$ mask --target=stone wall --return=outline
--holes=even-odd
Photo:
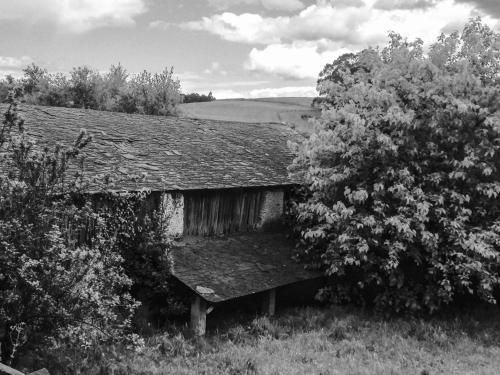
[[[261,220],[259,225],[262,226],[269,224],[278,220],[282,217],[284,208],[284,190],[266,190],[264,195],[264,199],[261,210],[260,216]]]
[[[165,221],[167,231],[167,235],[177,238],[183,236],[184,222],[184,198],[183,194],[179,193],[162,193],[161,207],[163,215],[162,219]]]

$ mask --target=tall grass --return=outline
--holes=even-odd
[[[140,351],[117,347],[108,351],[106,356],[86,362],[79,371],[86,374],[139,374],[143,375],[176,374],[267,374],[271,375],[284,374],[422,374],[498,374],[500,367],[500,314],[494,309],[450,315],[426,321],[419,319],[388,319],[376,316],[369,312],[336,307],[328,308],[295,308],[284,311],[274,318],[257,316],[243,324],[232,324],[223,330],[215,328],[203,339],[190,338],[181,330],[149,337]],[[53,369],[52,374],[64,373],[64,369]]]

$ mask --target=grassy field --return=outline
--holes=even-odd
[[[223,328],[213,326],[206,339],[187,339],[181,332],[151,336],[146,342],[145,348],[139,352],[117,355],[119,365],[114,367],[113,374],[207,374],[249,375],[266,374],[272,375],[315,374],[415,374],[420,375],[443,374],[498,374],[500,370],[500,315],[498,309],[469,313],[462,312],[454,316],[426,321],[415,319],[386,319],[359,310],[336,307],[328,308],[311,307],[290,309],[279,312],[275,318],[254,316],[242,324],[242,317],[234,317],[234,321]],[[100,369],[100,374],[109,373]]]
[[[319,110],[311,108],[312,98],[298,98],[291,97],[289,98],[236,99],[217,100],[212,102],[188,103],[179,105],[180,117],[220,120],[227,121],[273,123],[285,123],[295,128],[301,132],[309,132],[311,128],[307,118],[318,116]]]

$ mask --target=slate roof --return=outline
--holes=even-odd
[[[292,183],[287,174],[287,168],[293,157],[287,146],[287,140],[297,134],[286,126],[278,124],[259,124],[141,115],[68,108],[20,105],[19,111],[25,119],[28,133],[48,144],[62,141],[68,144],[75,140],[81,129],[86,129],[95,139],[85,150],[85,169],[90,175],[114,172],[126,180],[113,188],[124,190],[137,190],[145,188],[155,191],[287,185]],[[127,175],[141,175],[146,172],[146,178],[138,182],[127,180]],[[7,108],[3,104],[2,113]]]
[[[174,246],[172,250],[173,258],[173,275],[207,301],[215,303],[267,290],[292,283],[321,277],[321,273],[305,269],[303,265],[296,262],[292,259],[294,244],[281,233],[273,233],[257,232],[222,238],[193,237],[185,238],[183,242]]]

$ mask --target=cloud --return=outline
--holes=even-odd
[[[27,19],[33,22],[42,21],[55,22],[59,25],[72,32],[80,33],[88,31],[95,28],[117,26],[131,26],[135,24],[134,17],[145,12],[147,9],[144,0],[51,0],[38,1],[26,0],[10,1],[0,2],[0,19]]]
[[[494,17],[500,17],[500,1],[498,0],[456,0],[457,3],[466,3],[474,5],[477,8]]]
[[[223,39],[234,42],[255,43],[261,43],[266,44],[280,41],[279,35],[275,35],[278,23],[272,21],[275,19],[270,18],[270,23],[266,23],[264,18],[257,14],[246,13],[239,15],[232,13],[226,12],[221,14],[205,17],[198,21],[192,21],[181,24],[181,28],[199,31],[206,31],[219,36]]]
[[[315,79],[325,65],[344,53],[357,51],[368,46],[382,45],[386,43],[388,31],[395,31],[410,39],[421,38],[428,44],[434,41],[442,32],[458,28],[476,11],[470,4],[455,4],[453,0],[442,0],[433,7],[418,10],[402,9],[391,11],[370,8],[375,2],[368,4],[362,9],[351,7],[339,9],[333,12],[331,3],[323,2],[302,11],[299,15],[304,21],[289,21],[284,28],[277,27],[276,23],[283,22],[280,17],[273,18],[275,24],[268,19],[262,22],[273,29],[274,33],[257,27],[258,32],[265,32],[266,46],[252,48],[244,65],[247,70],[279,76],[288,79]],[[486,16],[483,21],[493,27],[499,20]],[[325,22],[330,15],[343,19],[339,22]],[[247,40],[256,37],[246,34]],[[356,36],[347,35],[348,31]]]
[[[4,56],[0,56],[0,77],[4,77],[6,75],[11,75],[17,78],[23,75],[22,69],[23,69],[33,61],[31,57],[27,56],[18,57]]]
[[[426,41],[435,40],[445,25],[458,23],[462,20],[467,20],[476,13],[479,5],[492,10],[500,8],[500,0],[408,0],[367,0],[363,1],[329,0],[317,0],[316,4],[311,5],[294,15],[269,17],[253,13],[238,14],[227,12],[205,17],[199,20],[183,23],[179,26],[185,29],[204,31],[218,36],[224,40],[241,43],[270,45],[271,44],[282,44],[300,41],[315,41],[324,39],[340,43],[343,47],[357,49],[384,43],[389,31],[395,31],[411,39],[419,37]],[[486,16],[482,19],[488,23],[492,23],[493,17]]]
[[[319,48],[318,43],[312,42],[296,42],[291,44],[272,44],[262,49],[253,48],[250,53],[247,60],[244,65],[247,70],[267,73],[280,76],[287,79],[298,79],[317,78],[320,71],[324,68],[325,64],[331,62],[344,53],[350,52],[344,48]]]
[[[250,91],[249,97],[254,98],[279,97],[317,97],[317,92],[315,86],[287,86],[285,87],[273,88],[269,88],[255,89]]]
[[[171,27],[175,25],[170,22],[168,22],[160,20],[150,21],[149,26],[151,28],[158,28],[156,29],[166,30]]]
[[[220,63],[216,61],[215,61],[211,63],[210,66],[203,71],[205,74],[212,75],[220,75],[225,76],[227,75],[227,71],[223,69]]]
[[[377,0],[373,7],[377,9],[388,10],[404,9],[405,10],[422,9],[426,9],[435,6],[438,0]]]
[[[225,10],[238,5],[246,5],[261,6],[268,10],[277,10],[286,11],[290,12],[299,10],[304,8],[305,6],[302,1],[298,0],[208,0],[210,6],[220,11]]]
[[[201,20],[188,22],[181,24],[182,28],[201,31],[207,31],[229,41],[237,42],[267,44],[276,43],[288,40],[314,40],[320,38],[327,38],[331,40],[345,40],[352,43],[359,43],[358,32],[358,26],[369,19],[371,10],[366,7],[359,8],[359,4],[355,1],[353,6],[343,3],[337,8],[327,1],[320,1],[319,3],[308,7],[295,16],[264,17],[258,14],[244,13],[239,15],[228,12],[207,17],[203,17]]]

